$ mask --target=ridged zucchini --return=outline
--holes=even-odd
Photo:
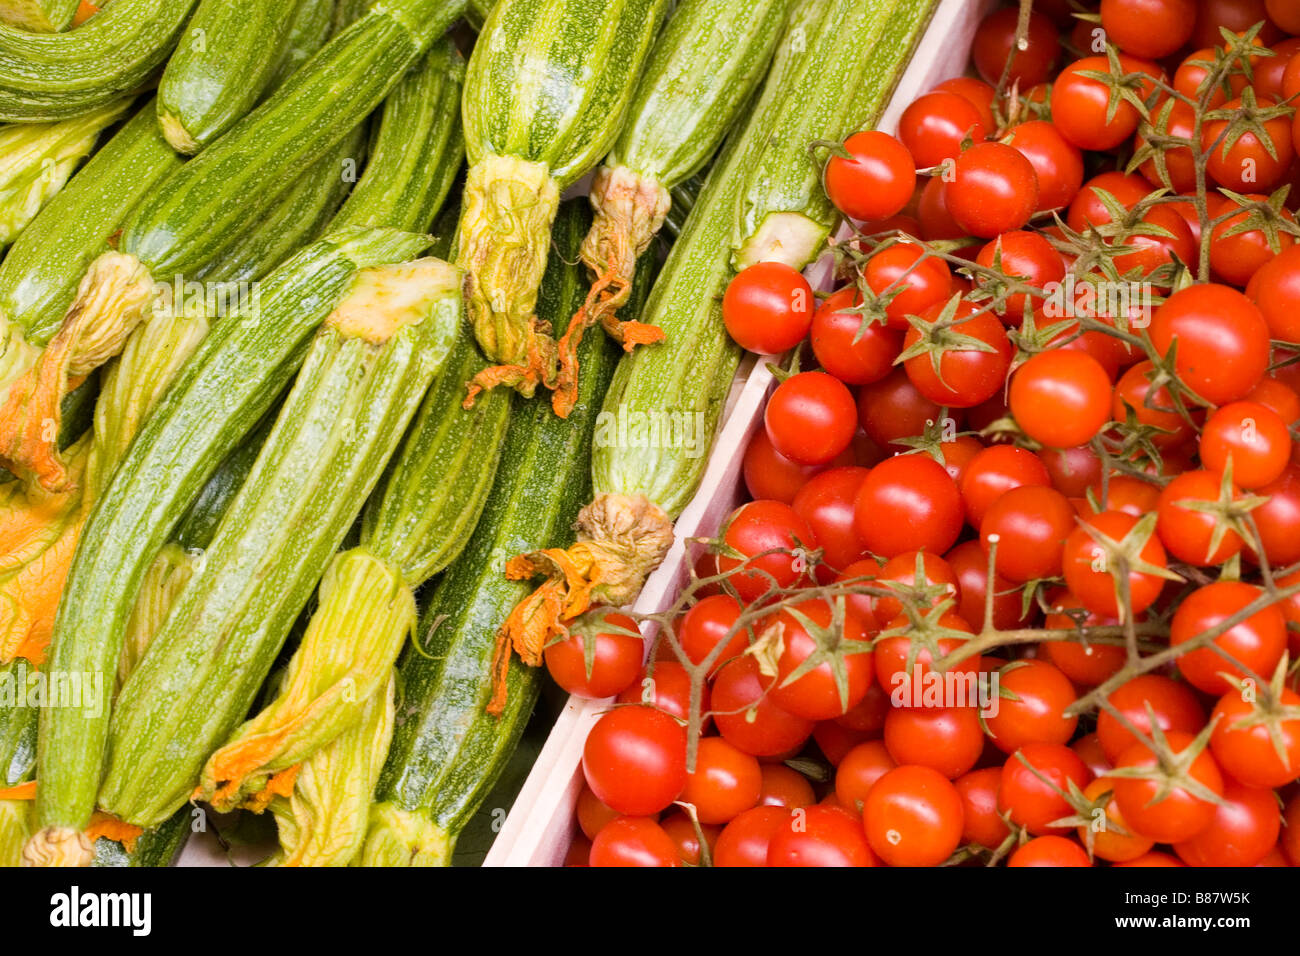
[[[215,468],[256,425],[303,362],[309,337],[347,290],[359,268],[410,259],[427,245],[427,237],[389,230],[367,230],[330,237],[310,245],[262,282],[259,307],[253,315],[229,317],[216,325],[134,441],[114,480],[89,518],[61,602],[48,664],[52,672],[110,675],[116,670],[125,627],[145,572]],[[42,827],[82,828],[92,812],[103,760],[108,714],[91,715],[71,707],[44,711],[37,771],[42,782],[37,811]]]
[[[820,166],[808,147],[816,140],[839,141],[860,129],[874,125],[901,74],[900,61],[905,64],[930,19],[937,0],[813,0],[796,12],[793,24],[808,37],[808,49],[799,56],[785,59],[781,65],[791,73],[781,82],[796,92],[785,108],[771,116],[770,144],[747,175],[738,233],[733,240],[733,266],[737,271],[759,261],[776,260],[801,269],[815,257],[839,217],[822,188]]]
[[[597,278],[590,296],[561,342],[559,385],[555,399],[557,413],[564,415],[576,372],[571,351],[584,330],[598,322],[626,348],[658,341],[656,330],[618,322],[614,312],[626,301],[636,263],[662,225],[671,205],[670,190],[701,169],[714,153],[764,75],[791,6],[790,0],[683,0],[674,11],[648,60],[619,138],[594,176],[589,197],[597,216],[582,248],[582,259]]]
[[[379,124],[371,140],[367,168],[332,222],[331,227],[384,225],[418,232],[428,231],[442,206],[464,159],[464,140],[460,124],[459,105],[465,70],[464,62],[451,40],[438,40],[391,92],[381,108]]]
[[[109,238],[118,231],[129,210],[168,175],[181,167],[182,161],[159,134],[151,100],[144,103],[28,225],[0,264],[0,322],[19,328],[31,344],[44,344],[54,335],[77,294],[78,285],[92,261],[108,248]]]
[[[541,680],[533,669],[511,669],[504,707],[496,717],[485,712],[494,695],[494,671],[498,657],[497,624],[527,588],[500,576],[504,556],[535,543],[566,534],[587,491],[593,431],[602,393],[617,361],[617,349],[601,335],[583,341],[580,354],[587,370],[580,383],[580,399],[568,421],[557,418],[545,402],[518,406],[510,419],[496,480],[466,548],[436,583],[425,611],[417,647],[408,647],[398,669],[403,695],[392,742],[371,813],[363,860],[366,865],[448,865],[457,836],[490,790],[524,730]],[[557,254],[550,259],[537,300],[541,317],[555,320],[572,313],[588,288],[575,255],[591,218],[577,199],[561,208],[555,230]],[[632,301],[642,301],[653,270],[645,268]]]
[[[94,148],[101,131],[121,117],[131,104],[123,98],[79,117],[48,124],[17,124],[0,128],[0,248],[12,243],[32,219],[64,186],[73,172]]]
[[[336,6],[335,0],[298,0],[294,17],[290,24],[286,41],[281,47],[279,60],[267,89],[273,90],[279,87],[291,74],[295,72],[325,44],[331,35]]]
[[[43,122],[79,115],[142,86],[152,71],[168,56],[196,0],[116,0],[85,24],[65,33],[43,34],[0,23],[0,121]]]
[[[40,32],[58,32],[64,30],[71,24],[80,4],[81,0],[0,0],[0,21],[25,29]]]
[[[250,707],[286,636],[400,440],[432,378],[445,361],[463,314],[460,273],[438,259],[364,270],[313,340],[306,360],[252,470],[226,514],[193,577],[118,697],[111,722],[106,770],[98,798],[99,807],[122,821],[148,828],[158,825],[190,798],[206,756],[226,738]]]
[[[481,30],[492,10],[495,0],[469,0],[466,11],[466,19],[475,30]]]
[[[177,151],[189,155],[195,153],[230,128],[256,104],[273,81],[297,11],[298,0],[243,0],[239,4],[222,0],[200,0],[160,80],[156,102],[158,119],[165,138]]]
[[[768,182],[768,152],[788,150],[784,132],[802,110],[822,115],[827,105],[809,98],[814,93],[827,100],[843,99],[843,77],[830,70],[834,83],[823,82],[826,52],[838,46],[858,48],[858,34],[843,30],[852,7],[929,6],[931,0],[810,0],[789,23],[760,96],[745,125],[733,132],[670,253],[641,318],[663,330],[667,340],[651,349],[640,349],[624,357],[607,392],[592,462],[594,498],[578,517],[578,542],[568,549],[532,552],[514,559],[508,573],[520,576],[546,575],[551,580],[513,612],[504,627],[525,660],[536,658],[531,650],[562,626],[558,616],[575,617],[592,604],[621,606],[632,602],[673,541],[673,521],[695,495],[741,353],[722,323],[720,299],[730,277],[733,244],[752,208],[777,208],[786,194],[784,183],[774,183],[775,199],[767,200],[754,182]],[[882,60],[879,73],[892,79],[875,85],[882,102],[910,56],[912,37],[895,49],[872,46],[870,55]]]
[[[617,136],[645,60],[667,7],[667,0],[499,0],[484,25],[469,61],[462,108],[469,168],[464,191],[455,260],[469,275],[469,310],[476,337],[494,368],[478,378],[471,392],[504,383],[531,397],[538,384],[555,387],[556,345],[550,329],[539,324],[534,310],[538,286],[546,265],[550,232],[562,191],[595,165]]]

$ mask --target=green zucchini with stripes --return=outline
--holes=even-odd
[[[371,140],[367,167],[332,222],[332,227],[384,225],[414,231],[428,231],[444,203],[464,159],[464,145],[459,106],[465,71],[464,61],[449,38],[438,41],[393,89],[381,108],[378,126]]]
[[[102,131],[120,118],[131,107],[128,99],[111,102],[82,116],[47,124],[15,124],[0,128],[0,249],[12,243],[43,207],[56,196],[82,161],[92,152]]]
[[[13,25],[31,31],[52,33],[64,30],[71,24],[77,12],[81,0],[0,0],[0,22]]]
[[[409,259],[427,246],[428,237],[384,229],[345,232],[313,243],[264,279],[255,308],[217,323],[133,442],[113,481],[88,519],[59,608],[48,665],[53,672],[108,675],[116,671],[125,628],[146,571],[214,470],[260,421],[303,362],[312,333],[345,294],[359,269]],[[43,711],[38,773],[43,785],[37,797],[40,826],[81,830],[92,812],[103,763],[108,714],[91,714],[72,707]]]
[[[277,89],[291,74],[295,72],[325,44],[331,35],[336,5],[334,0],[299,0],[293,19],[289,26],[287,39],[280,50],[280,55],[271,80],[266,89],[271,90]]]
[[[788,24],[755,107],[728,140],[665,263],[641,319],[662,329],[667,339],[653,348],[636,350],[622,359],[604,401],[605,430],[598,434],[592,461],[594,498],[578,517],[578,542],[561,555],[541,550],[516,558],[515,570],[551,578],[506,624],[516,650],[526,651],[534,629],[552,632],[561,625],[555,607],[567,607],[569,617],[582,613],[589,604],[627,605],[636,599],[648,574],[658,566],[674,539],[673,523],[698,489],[741,353],[722,324],[720,301],[732,274],[732,245],[753,207],[773,208],[786,194],[783,183],[774,185],[774,199],[766,200],[754,182],[768,182],[766,157],[772,149],[786,154],[785,136],[793,114],[805,109],[819,114],[825,106],[811,95],[833,100],[843,97],[843,77],[832,71],[835,83],[824,82],[825,53],[858,33],[844,32],[854,6],[863,6],[863,0],[810,0]],[[896,79],[910,58],[913,37],[893,48],[870,47],[881,74]],[[876,86],[882,103],[893,84],[892,79]],[[894,0],[872,0],[876,6],[894,10]]]
[[[589,327],[598,321],[626,347],[655,340],[653,331],[620,324],[614,314],[627,298],[636,262],[662,226],[671,204],[670,190],[700,170],[714,153],[765,74],[791,5],[790,0],[681,0],[668,21],[648,61],[622,131],[592,181],[590,196],[596,219],[582,247],[582,258],[597,280],[582,312],[582,326]],[[571,355],[562,354],[557,408],[563,415],[564,395],[576,376]],[[567,343],[582,335],[577,320]]]
[[[298,0],[244,0],[238,4],[222,0],[200,0],[176,49],[168,61],[159,84],[156,102],[159,124],[167,141],[179,152],[191,156],[221,135],[255,106],[274,79],[297,12]]]
[[[104,779],[98,794],[99,807],[122,821],[148,828],[159,825],[190,798],[206,758],[230,734],[251,705],[282,644],[410,422],[429,383],[446,360],[463,314],[460,272],[439,259],[365,269],[312,341],[302,368],[257,459],[188,584],[118,696],[111,722]]]
[[[195,0],[115,0],[83,25],[64,33],[37,33],[0,23],[0,121],[41,122],[62,119],[88,112],[122,95],[139,89],[171,52],[195,4]]]
[[[54,335],[76,296],[78,285],[93,260],[109,247],[109,238],[119,230],[129,210],[171,173],[182,167],[182,161],[159,134],[152,101],[146,101],[27,226],[0,264],[0,323],[18,328],[32,344],[42,345]]]
[[[456,838],[494,784],[524,730],[542,679],[531,669],[512,668],[501,688],[505,699],[494,716],[485,710],[499,695],[494,684],[498,622],[527,589],[523,583],[507,580],[501,574],[504,558],[517,550],[566,535],[588,488],[593,435],[602,394],[617,361],[617,349],[601,335],[583,341],[580,354],[587,370],[580,383],[580,398],[568,420],[559,419],[545,402],[518,406],[511,417],[495,482],[467,546],[436,583],[425,611],[417,647],[408,647],[398,668],[403,692],[394,735],[372,810],[362,861],[367,865],[449,865]],[[581,200],[562,205],[555,227],[556,254],[552,256],[540,287],[538,306],[541,317],[558,320],[575,310],[588,289],[575,255],[591,220]],[[632,302],[641,302],[652,278],[652,268],[643,268]]]
[[[476,337],[494,368],[477,380],[471,392],[504,383],[531,397],[539,383],[554,388],[557,372],[556,344],[549,328],[542,326],[534,313],[538,285],[546,265],[550,232],[562,191],[586,173],[608,151],[620,129],[643,66],[667,6],[667,0],[500,0],[487,18],[470,58],[462,108],[469,165],[454,260],[469,274],[469,310]]]
[[[802,55],[786,59],[784,65],[792,71],[787,83],[798,93],[774,119],[769,145],[749,174],[741,202],[741,220],[734,242],[733,266],[737,271],[760,261],[779,261],[800,269],[813,260],[840,217],[823,190],[820,165],[810,148],[815,141],[840,141],[857,130],[875,125],[900,76],[899,61],[905,63],[930,20],[937,0],[814,0],[798,11],[794,23],[808,38],[809,49]]]

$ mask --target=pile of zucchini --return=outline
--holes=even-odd
[[[806,265],[835,224],[809,143],[840,138],[875,121],[929,17],[934,0],[330,0],[113,0],[102,9],[74,0],[0,0],[0,680],[0,865],[167,865],[210,812],[269,814],[278,836],[267,865],[443,865],[512,753],[537,698],[538,671],[509,665],[512,650],[528,663],[590,603],[627,604],[672,542],[672,521],[696,490],[739,355],[722,326],[716,300],[735,269],[765,258]],[[622,447],[599,438],[598,421],[638,412],[673,416],[697,429],[688,448]],[[660,232],[677,194],[704,180],[665,260]],[[590,174],[590,198],[560,202],[561,193]]]

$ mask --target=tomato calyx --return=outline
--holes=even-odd
[[[1285,764],[1287,760],[1287,754],[1283,724],[1300,721],[1300,705],[1290,705],[1282,703],[1290,666],[1289,655],[1284,653],[1266,687],[1256,688],[1254,680],[1223,674],[1224,678],[1243,699],[1251,704],[1250,712],[1226,724],[1224,730],[1245,731],[1257,727],[1265,727],[1278,760]]]
[[[1220,478],[1217,496],[1213,501],[1193,498],[1180,499],[1173,503],[1181,509],[1212,515],[1215,521],[1209,542],[1207,554],[1216,554],[1228,533],[1233,531],[1244,541],[1253,542],[1257,548],[1258,542],[1250,512],[1269,502],[1268,496],[1258,495],[1246,495],[1238,492],[1233,483],[1233,462],[1230,455]]]
[[[1240,216],[1240,220],[1233,223],[1215,238],[1226,239],[1252,232],[1258,232],[1263,235],[1270,251],[1276,255],[1282,251],[1282,233],[1300,237],[1300,227],[1283,215],[1285,201],[1290,191],[1290,184],[1284,184],[1262,201],[1224,188],[1220,190],[1236,207],[1214,218],[1216,223],[1227,222]]]
[[[1128,72],[1123,67],[1117,50],[1113,44],[1107,44],[1108,70],[1080,70],[1077,75],[1097,82],[1108,90],[1108,98],[1105,119],[1108,124],[1114,122],[1121,104],[1126,103],[1133,107],[1143,119],[1149,118],[1146,93],[1153,79],[1149,74],[1139,71]]]
[[[1141,554],[1155,532],[1158,515],[1154,511],[1143,515],[1120,539],[1114,539],[1089,522],[1079,521],[1079,525],[1101,550],[1100,559],[1105,571],[1111,575],[1116,592],[1116,601],[1119,612],[1117,616],[1121,623],[1125,623],[1125,611],[1131,602],[1129,596],[1131,574],[1143,574],[1181,583],[1185,579],[1175,571],[1144,559]]]
[[[1106,775],[1110,778],[1144,780],[1154,783],[1156,787],[1148,806],[1158,804],[1179,789],[1197,799],[1218,806],[1224,803],[1223,797],[1194,776],[1192,767],[1208,747],[1211,734],[1217,723],[1217,718],[1212,718],[1182,750],[1175,752],[1168,742],[1166,734],[1154,714],[1150,701],[1145,704],[1150,728],[1150,738],[1138,737],[1142,744],[1150,750],[1155,759],[1153,765],[1118,767],[1108,770]]]
[[[1217,151],[1221,157],[1226,159],[1230,151],[1247,132],[1256,137],[1272,159],[1279,160],[1278,149],[1266,127],[1269,120],[1290,119],[1295,112],[1294,107],[1279,105],[1259,106],[1253,87],[1248,86],[1242,91],[1239,106],[1212,109],[1205,112],[1203,122],[1224,121],[1228,124],[1206,153],[1211,154]]]
[[[847,712],[849,705],[849,680],[846,658],[851,655],[869,653],[872,649],[872,642],[844,636],[847,600],[842,594],[830,600],[831,614],[829,624],[823,627],[796,606],[787,606],[782,610],[798,623],[813,641],[814,648],[780,683],[777,687],[788,687],[809,673],[824,665],[828,666],[835,683],[842,709]],[[765,630],[764,639],[773,631],[778,632],[775,638],[778,642],[785,626],[779,621],[775,621]]]
[[[950,352],[969,351],[996,353],[998,348],[977,337],[957,331],[957,327],[988,309],[983,307],[977,312],[957,320],[957,312],[962,300],[962,293],[954,293],[934,320],[929,321],[917,315],[908,315],[908,323],[920,334],[920,338],[912,345],[904,349],[895,360],[896,365],[921,356],[928,356],[936,377],[943,385],[948,386],[942,377],[941,366],[943,357]]]

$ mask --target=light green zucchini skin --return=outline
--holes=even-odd
[[[364,165],[366,136],[363,124],[357,127],[308,168],[262,219],[250,224],[238,240],[209,265],[199,270],[197,278],[204,281],[231,283],[250,282],[261,278],[299,249],[327,231],[333,231],[333,219],[356,179],[356,171]]]
[[[469,0],[465,16],[470,25],[477,31],[481,30],[492,10],[495,0]]]
[[[110,728],[107,766],[98,806],[120,819],[145,827],[157,826],[186,802],[198,781],[204,761],[235,729],[252,704],[287,635],[398,444],[432,378],[445,361],[464,313],[457,276],[431,295],[427,315],[376,345],[328,324],[321,329],[252,470],[226,514],[195,575],[119,695]]]
[[[464,0],[378,0],[364,16],[338,34],[268,99],[154,190],[132,213],[124,225],[120,249],[136,257],[157,275],[194,274],[236,240],[243,224],[262,218],[303,169],[341,140],[377,106],[424,51],[463,11]]]
[[[50,672],[113,675],[117,666],[124,630],[145,572],[211,474],[270,408],[303,361],[310,335],[345,293],[359,268],[410,259],[427,245],[427,237],[391,230],[370,230],[336,235],[313,243],[263,281],[255,320],[234,315],[216,325],[138,434],[111,483],[87,521],[59,609],[48,660]],[[108,714],[88,714],[77,708],[52,708],[42,713],[38,768],[38,817],[42,826],[84,827],[93,809],[103,760]]]
[[[30,779],[36,757],[38,708],[26,706],[26,696],[19,700],[0,702],[0,788],[16,786]],[[36,668],[24,658],[18,658],[0,666],[0,680],[15,690],[26,687],[29,676],[36,674]]]
[[[627,114],[626,121],[604,164],[611,167],[623,165],[669,189],[700,170],[716,151],[742,107],[763,78],[793,0],[682,0],[670,17],[649,58]]]
[[[140,87],[154,69],[168,56],[196,0],[116,0],[84,25],[65,33],[41,34],[0,23],[0,121],[43,122],[78,115]]]
[[[363,860],[366,865],[448,865],[456,838],[493,786],[526,725],[543,676],[535,668],[511,667],[505,710],[498,718],[487,714],[497,627],[511,607],[530,590],[525,583],[507,580],[502,573],[503,561],[512,554],[567,536],[588,490],[588,464],[596,413],[619,351],[605,336],[589,336],[580,345],[585,373],[580,383],[580,399],[569,419],[558,419],[545,402],[518,405],[512,414],[495,482],[467,547],[437,582],[425,611],[419,649],[408,648],[398,669],[403,689],[393,740],[377,792]],[[561,207],[555,230],[557,253],[548,266],[538,301],[543,319],[556,319],[572,313],[587,291],[575,253],[591,219],[578,200]],[[633,302],[642,302],[654,269],[646,268]]]
[[[273,75],[266,89],[275,91],[291,74],[295,72],[325,44],[331,35],[336,7],[335,0],[299,0],[294,16],[289,25],[287,39],[279,50],[280,55]]]
[[[0,21],[24,29],[40,32],[58,32],[67,28],[74,18],[81,0],[0,0]]]
[[[608,151],[620,129],[647,54],[667,7],[665,0],[500,0],[489,15],[471,56],[465,83],[463,117],[469,163],[476,164],[489,155],[509,156],[544,165],[560,191],[578,179]]]
[[[74,171],[94,149],[100,133],[127,112],[131,104],[125,97],[84,115],[48,124],[13,124],[0,129],[0,248],[11,243],[50,200],[63,188]]]
[[[152,101],[146,101],[126,124],[106,142],[26,227],[0,264],[0,319],[22,330],[30,343],[43,344],[56,332],[90,263],[107,248],[110,237],[119,229],[129,210],[171,173],[179,169],[183,163],[158,132]]]
[[[459,108],[465,63],[450,40],[438,40],[417,65],[411,69],[384,101],[377,130],[372,139],[367,168],[332,222],[332,227],[385,225],[420,232],[428,231],[442,206],[464,160],[464,141],[460,126]]]
[[[732,264],[738,270],[759,261],[778,260],[800,270],[816,256],[839,217],[822,188],[820,164],[808,147],[816,140],[839,141],[858,130],[873,125],[887,103],[912,50],[931,17],[936,0],[812,0],[796,12],[793,23],[807,38],[807,50],[779,61],[786,106],[773,112],[769,144],[747,176]]]
[[[297,12],[298,0],[243,0],[238,4],[223,0],[201,0],[162,75],[156,100],[159,123],[165,137],[177,151],[192,155],[217,138],[254,107],[273,80]]]

